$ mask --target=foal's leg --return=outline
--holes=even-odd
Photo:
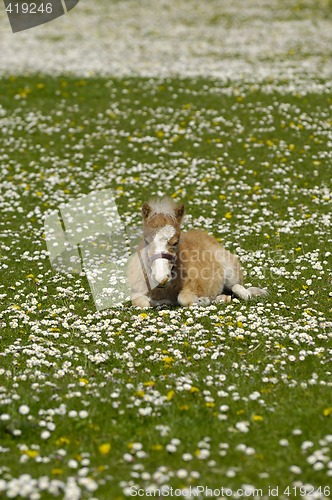
[[[177,300],[180,305],[184,307],[192,305],[196,300],[197,298],[195,294],[188,289],[183,289],[179,294]]]
[[[243,286],[239,284],[235,284],[231,289],[234,294],[235,295],[241,299],[246,301],[252,298],[260,296],[267,296],[268,294],[267,290],[261,288],[255,287],[250,287],[247,289]]]

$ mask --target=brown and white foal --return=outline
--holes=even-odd
[[[143,225],[143,238],[129,264],[128,271],[128,278],[131,290],[132,305],[146,307],[162,304],[178,304],[182,306],[189,306],[195,304],[209,304],[213,301],[229,301],[232,295],[247,300],[254,297],[267,295],[267,291],[263,289],[254,287],[247,288],[243,287],[243,274],[238,257],[229,252],[213,237],[203,230],[192,230],[181,233],[180,225],[184,214],[184,204],[176,205],[169,197],[144,203],[142,207]]]

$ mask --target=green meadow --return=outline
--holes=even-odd
[[[332,425],[331,156],[332,131],[330,83],[318,80],[296,89],[288,81],[255,83],[223,83],[215,79],[81,78],[36,76],[0,79],[1,167],[0,284],[0,498],[120,500],[131,496],[205,498],[212,489],[212,498],[329,498],[332,473]],[[151,197],[166,195],[185,203],[186,215],[183,230],[203,227],[239,255],[246,274],[245,284],[268,288],[268,298],[247,303],[234,299],[231,303],[189,308],[167,307],[140,310],[127,302],[121,306],[97,311],[85,274],[58,273],[48,259],[44,230],[45,217],[62,204],[105,188],[112,188],[123,224],[130,230],[141,225],[140,206]]]

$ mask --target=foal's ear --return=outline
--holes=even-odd
[[[175,216],[178,222],[180,222],[184,214],[185,208],[183,203],[175,208]]]
[[[148,217],[151,211],[151,209],[150,205],[146,202],[144,202],[141,209],[144,221],[147,217]]]

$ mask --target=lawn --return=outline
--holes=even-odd
[[[34,75],[5,77],[0,80],[1,241],[0,384],[0,497],[120,500],[129,496],[159,495],[204,498],[212,488],[214,497],[299,498],[329,498],[332,473],[332,425],[331,159],[332,127],[330,82],[318,79],[296,90],[289,81],[234,84],[206,78],[83,78]],[[62,204],[106,187],[113,190],[122,221],[130,231],[140,226],[140,206],[151,196],[168,195],[186,204],[185,228],[204,228],[239,255],[246,273],[245,283],[269,289],[269,298],[248,303],[237,301],[205,307],[138,309],[128,303],[110,309],[96,310],[85,274],[62,274],[53,269],[48,258],[44,230],[44,219]]]

